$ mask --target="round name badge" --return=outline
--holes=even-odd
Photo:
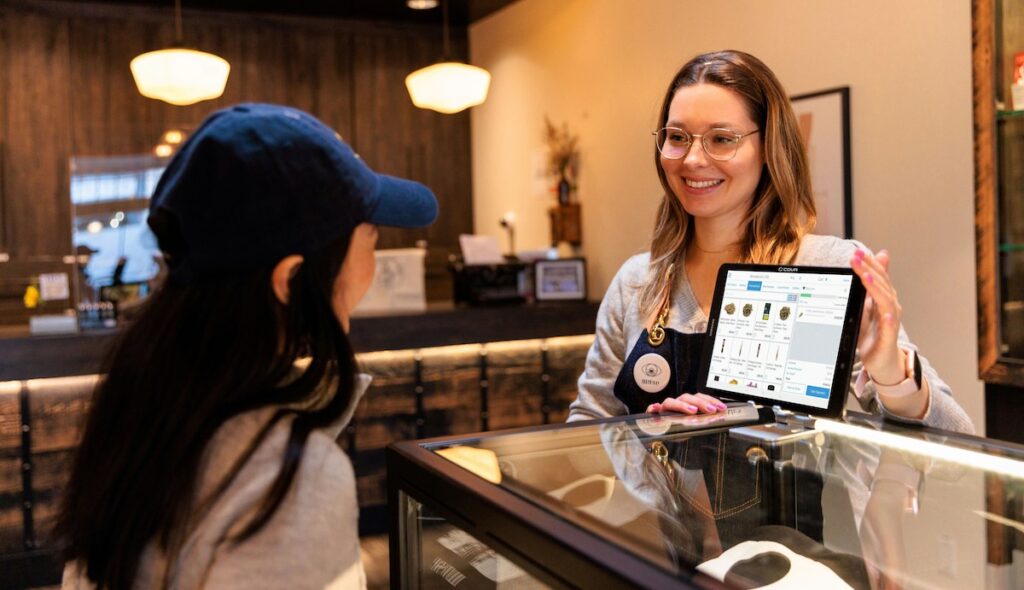
[[[634,379],[637,385],[644,391],[650,393],[656,393],[662,391],[667,385],[671,376],[671,371],[668,363],[663,356],[653,353],[647,353],[640,357],[635,364],[633,372]]]

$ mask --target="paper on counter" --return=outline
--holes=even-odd
[[[504,256],[501,254],[497,239],[492,236],[464,234],[459,236],[459,241],[462,252],[464,263],[468,265],[482,265],[499,264],[504,263]]]

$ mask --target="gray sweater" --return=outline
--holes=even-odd
[[[578,381],[578,397],[570,406],[569,422],[627,414],[626,406],[614,396],[613,386],[626,358],[644,329],[645,316],[639,310],[639,289],[648,278],[649,253],[632,256],[626,261],[612,280],[598,312],[594,341],[587,357],[584,371]],[[863,368],[859,355],[855,358],[847,408],[856,402],[864,411],[880,414],[892,419],[944,429],[972,433],[973,426],[969,418],[953,397],[950,389],[924,356],[920,356],[924,376],[930,387],[930,404],[926,415],[921,420],[910,420],[893,414],[886,409],[877,396],[873,385],[869,380],[859,397],[854,392],[854,384]],[[867,249],[858,242],[829,236],[809,235],[803,238],[794,264],[814,266],[848,267],[850,258],[858,247]],[[708,318],[697,302],[684,271],[679,269],[673,293],[668,326],[682,333],[700,333],[706,331]],[[901,325],[899,333],[899,344],[902,348],[917,350]]]
[[[292,419],[282,419],[275,425],[226,490],[196,522],[190,525],[181,550],[170,556],[151,541],[142,554],[134,588],[162,588],[177,589],[214,588],[257,589],[261,588],[334,589],[364,588],[366,583],[359,552],[355,477],[349,459],[336,441],[370,382],[370,376],[360,375],[349,407],[339,421],[329,427],[311,433],[290,490],[269,521],[257,534],[236,545],[229,538],[242,529],[255,513],[278,474]],[[198,498],[205,498],[213,491],[277,408],[267,407],[236,416],[224,424],[209,443],[201,467]],[[65,566],[63,589],[90,590],[94,588],[76,562]]]

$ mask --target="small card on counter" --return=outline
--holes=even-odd
[[[504,256],[501,254],[497,239],[493,236],[461,234],[459,240],[465,265],[484,265],[501,264],[505,262]]]
[[[44,273],[39,275],[40,293],[41,300],[46,301],[55,301],[69,299],[70,297],[69,281],[67,273]]]

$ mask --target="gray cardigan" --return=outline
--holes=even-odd
[[[613,394],[613,385],[621,368],[644,328],[645,318],[638,309],[640,288],[648,278],[649,253],[632,256],[626,261],[612,280],[598,312],[594,342],[587,356],[585,368],[578,381],[578,397],[570,406],[569,422],[626,414],[626,406]],[[890,413],[878,399],[873,384],[869,381],[858,398],[853,386],[863,367],[858,355],[855,360],[849,392],[850,398],[847,408],[856,402],[863,410],[905,422],[918,423],[937,428],[972,433],[974,429],[969,417],[953,398],[951,390],[925,358],[920,356],[924,377],[929,383],[931,395],[928,412],[921,420],[910,420]],[[803,238],[795,262],[799,265],[847,267],[856,248],[866,248],[858,242],[829,236],[809,235]],[[673,294],[668,326],[682,333],[698,333],[706,331],[708,318],[698,304],[684,271],[679,272]],[[899,344],[902,348],[917,350],[901,325],[899,333]]]
[[[183,545],[174,555],[169,555],[155,542],[150,542],[141,556],[134,588],[161,588],[166,575],[167,589],[222,588],[254,589],[263,588],[365,588],[366,583],[359,550],[355,477],[350,460],[336,441],[369,384],[370,376],[360,375],[349,407],[337,423],[311,433],[290,490],[269,521],[258,533],[236,545],[229,538],[242,529],[262,504],[262,500],[279,473],[282,455],[290,433],[291,418],[277,422],[231,483],[206,512],[189,525]],[[277,408],[268,407],[238,415],[222,425],[208,445],[202,462],[198,497],[208,497]],[[93,586],[77,563],[67,563],[63,579],[63,589],[92,590]]]

